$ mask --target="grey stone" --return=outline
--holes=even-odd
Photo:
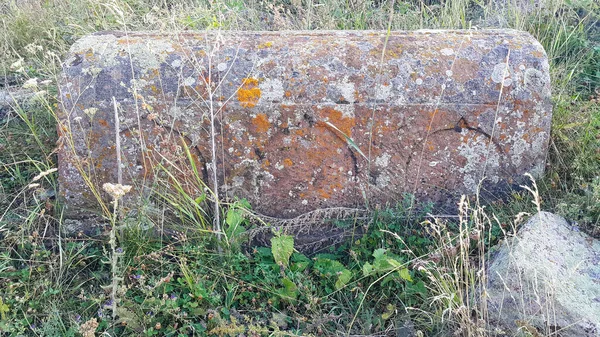
[[[18,87],[7,87],[0,90],[0,122],[2,122],[6,119],[11,116],[14,109],[19,107],[25,109],[30,106],[35,96],[35,92],[31,89],[25,89]]]
[[[537,336],[535,331],[544,336],[572,336],[585,337],[600,336],[600,242],[580,232],[561,217],[547,212],[541,212],[530,219],[518,232],[515,237],[506,240],[488,269],[488,285],[485,293],[488,307],[489,319],[491,324],[513,334],[530,335]]]

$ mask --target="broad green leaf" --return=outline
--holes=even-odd
[[[340,272],[337,279],[335,283],[335,287],[337,291],[338,290],[344,287],[350,280],[352,276],[352,274],[348,269],[344,269],[344,270]]]
[[[6,320],[6,314],[10,312],[10,309],[8,305],[4,303],[1,297],[0,298],[0,316],[2,321]]]
[[[295,299],[297,298],[298,294],[297,285],[288,278],[284,278],[282,281],[284,287],[282,293],[282,295]]]
[[[407,281],[412,282],[413,281],[409,271],[407,268],[403,268],[399,270],[399,276],[403,279]]]
[[[225,230],[225,234],[229,241],[234,240],[243,234],[246,230],[242,224],[244,220],[243,214],[240,209],[231,209],[227,211],[226,221],[227,226]]]
[[[335,288],[339,290],[339,289],[343,287],[349,282],[352,277],[352,272],[346,269],[344,265],[338,261],[325,258],[318,258],[314,264],[314,268],[327,278],[335,278]]]
[[[363,272],[363,276],[370,276],[373,272],[373,267],[369,262],[365,263],[362,270]]]
[[[327,258],[318,258],[315,262],[314,268],[323,274],[331,276],[336,274],[346,269],[343,264],[338,261]]]
[[[401,266],[402,264],[398,261],[393,258],[387,258],[385,260],[390,267],[393,268],[397,268]]]
[[[377,260],[383,258],[386,252],[386,249],[382,248],[381,248],[374,250],[373,254],[372,254],[376,261]]]
[[[229,226],[238,226],[243,220],[242,212],[239,210],[235,209],[231,209],[227,211],[226,222]]]
[[[287,267],[289,264],[289,260],[293,252],[294,244],[294,240],[292,236],[288,235],[283,235],[279,236],[276,236],[271,239],[271,249],[274,259],[276,263]]]

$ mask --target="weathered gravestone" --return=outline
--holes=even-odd
[[[214,186],[211,162],[216,159],[218,184],[221,196],[246,198],[257,212],[273,217],[289,218],[318,209],[337,207],[363,208],[396,203],[407,192],[423,200],[455,203],[453,196],[463,193],[474,194],[480,186],[492,192],[509,186],[525,172],[536,174],[543,172],[551,120],[550,85],[547,57],[541,45],[526,33],[511,30],[487,31],[435,31],[391,32],[357,31],[294,32],[185,32],[174,34],[104,32],[86,36],[73,45],[66,60],[60,83],[62,145],[59,164],[61,196],[65,199],[68,217],[83,217],[99,207],[97,197],[110,201],[100,188],[104,182],[116,183],[118,175],[115,135],[115,103],[118,114],[123,183],[134,185],[131,198],[147,193],[156,177],[168,169],[192,195],[201,193],[192,168],[210,187]],[[92,193],[88,184],[96,185],[99,194]]]

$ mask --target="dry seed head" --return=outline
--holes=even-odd
[[[54,172],[58,171],[58,169],[56,168],[52,168],[50,169],[45,171],[41,173],[34,177],[32,181],[34,182],[39,180],[45,176],[46,176]]]

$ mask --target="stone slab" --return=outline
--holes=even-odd
[[[184,32],[176,34],[101,32],[77,40],[67,56],[60,81],[60,129],[63,139],[59,155],[60,192],[69,217],[84,216],[99,208],[97,197],[109,201],[108,195],[91,193],[89,186],[117,181],[114,107],[113,98],[118,102],[123,182],[134,185],[133,197],[145,193],[159,173],[158,164],[171,169],[192,193],[199,187],[182,145],[189,147],[201,177],[209,186],[214,186],[211,164],[215,146],[218,183],[221,196],[246,198],[257,212],[273,217],[289,218],[318,209],[337,207],[373,207],[396,203],[406,193],[415,194],[420,200],[455,204],[453,196],[464,193],[474,194],[481,185],[492,193],[513,183],[527,171],[536,175],[543,173],[551,121],[550,83],[547,56],[539,43],[527,33],[511,30],[453,31],[423,31],[406,32],[354,31],[246,32]]]

